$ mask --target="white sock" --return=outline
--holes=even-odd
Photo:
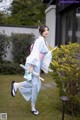
[[[14,83],[14,87],[15,91],[16,92],[18,88],[18,83]]]
[[[36,111],[35,105],[32,105],[32,111]]]

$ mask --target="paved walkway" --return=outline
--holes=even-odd
[[[57,85],[53,82],[50,82],[52,83],[43,84],[41,89],[44,90],[48,88],[51,88],[56,86]]]

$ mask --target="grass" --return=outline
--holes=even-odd
[[[58,88],[57,90],[56,86],[50,87],[46,87],[40,91],[40,93],[38,97],[37,105],[36,105],[39,111],[40,111],[40,115],[38,116],[34,116],[30,111],[31,107],[30,106],[30,102],[26,102],[26,101],[22,96],[18,90],[16,97],[12,97],[10,94],[10,85],[12,80],[14,80],[18,82],[24,81],[23,76],[19,75],[0,75],[0,113],[7,113],[7,120],[61,120],[62,118],[62,113],[59,108],[58,105],[60,104],[60,100],[58,94]],[[54,82],[50,76],[48,75],[42,75],[43,78],[44,76],[45,82],[42,82],[42,86],[45,86],[45,84]],[[65,114],[65,120],[80,120],[80,116],[76,117]]]

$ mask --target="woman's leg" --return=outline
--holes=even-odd
[[[17,90],[19,90],[22,95],[27,101],[31,99],[32,91],[32,82],[31,81],[27,81],[16,83],[18,82],[12,81],[11,94],[13,97],[16,95]],[[15,94],[14,95],[14,93],[15,93]]]
[[[38,95],[41,87],[41,80],[37,77],[34,76],[32,82],[32,92],[31,103],[32,111],[36,111],[35,105],[37,100]]]

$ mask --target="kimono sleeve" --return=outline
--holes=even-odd
[[[41,63],[41,69],[46,73],[48,73],[49,66],[51,62],[52,58],[52,55],[50,50],[47,54],[45,54]]]
[[[40,52],[43,47],[43,41],[41,40],[36,40],[35,44],[34,45],[33,49],[31,53],[27,58],[26,61],[26,65],[27,63],[30,64],[37,66],[40,64]]]

